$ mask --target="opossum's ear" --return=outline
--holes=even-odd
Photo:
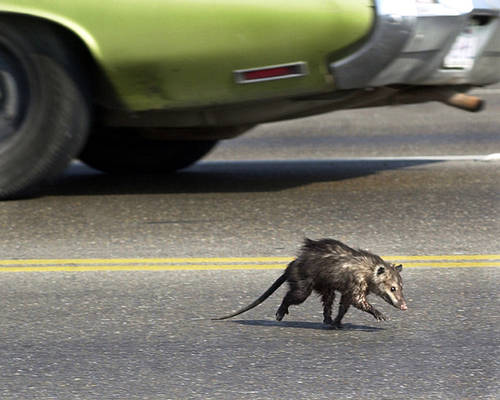
[[[379,275],[385,272],[385,268],[383,266],[379,266],[376,272],[377,275]]]
[[[399,272],[401,272],[403,268],[402,264],[398,264],[400,265],[395,266],[395,269]]]

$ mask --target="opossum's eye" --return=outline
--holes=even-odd
[[[394,287],[391,287],[391,291],[394,292],[397,290],[396,287],[392,286]]]

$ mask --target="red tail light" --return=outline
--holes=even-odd
[[[235,81],[238,83],[249,83],[267,81],[271,80],[288,78],[299,77],[307,75],[307,64],[303,62],[298,62],[296,63],[270,66],[234,71]]]

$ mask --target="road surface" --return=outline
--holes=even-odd
[[[222,143],[206,161],[170,177],[108,177],[75,162],[64,177],[38,198],[0,203],[0,281],[0,399],[376,399],[499,399],[499,353],[500,199],[500,103],[495,92],[488,92],[490,110],[472,115],[435,104],[344,112],[259,127],[238,139]],[[375,297],[371,301],[391,319],[380,324],[370,316],[352,308],[345,317],[346,329],[337,332],[323,327],[320,301],[313,295],[280,323],[273,321],[284,287],[256,309],[228,321],[210,321],[255,300],[277,277],[305,238],[333,237],[404,264],[403,277],[409,310],[402,313]]]

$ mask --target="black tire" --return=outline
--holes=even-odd
[[[79,158],[86,164],[104,172],[118,174],[143,173],[169,173],[190,166],[211,151],[216,144],[218,140],[163,140],[148,138],[144,134],[148,129],[136,128],[104,128],[91,134]]]
[[[90,112],[89,102],[82,92],[76,72],[71,69],[71,62],[62,44],[50,30],[33,24],[16,23],[0,19],[0,199],[15,198],[33,193],[40,185],[59,175],[79,152],[88,134]]]

